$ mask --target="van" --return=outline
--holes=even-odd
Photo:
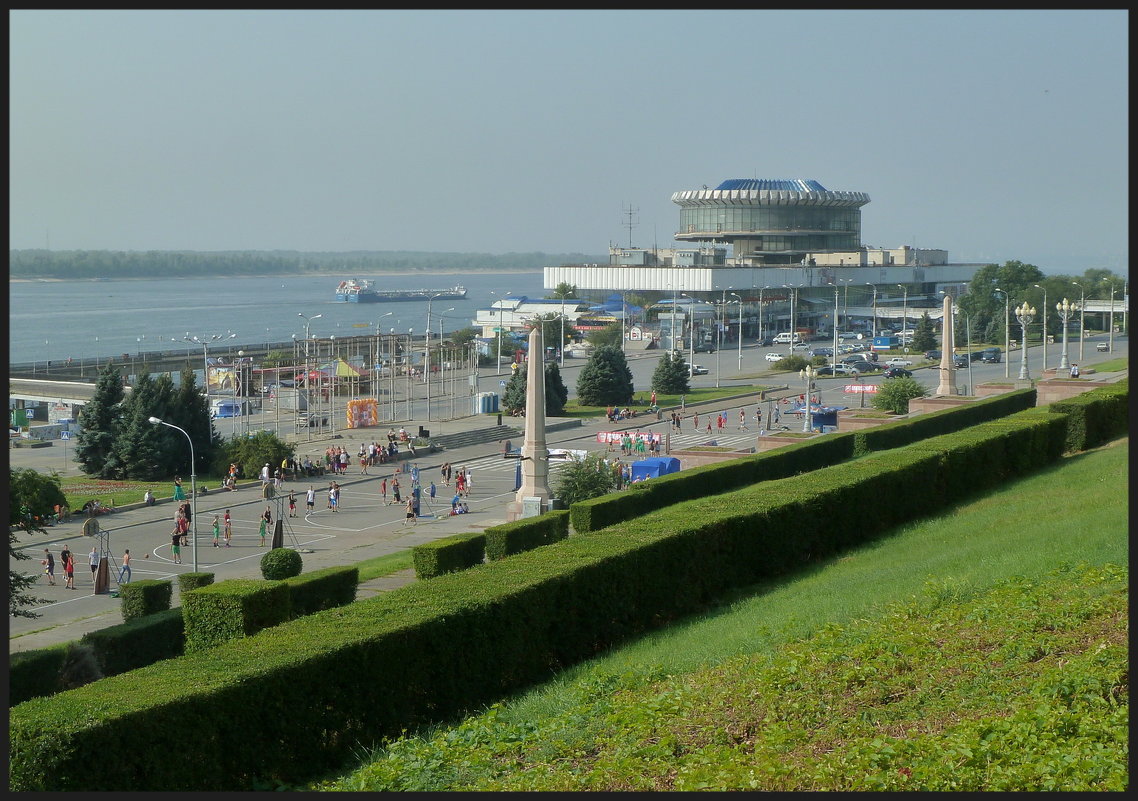
[[[998,347],[991,347],[981,350],[981,361],[987,363],[1000,363],[1002,359],[1002,350]]]
[[[780,332],[773,339],[774,344],[796,344],[803,341],[800,334],[796,332]]]

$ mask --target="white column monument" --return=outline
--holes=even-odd
[[[940,381],[936,394],[941,396],[958,394],[955,382],[955,364],[953,358],[954,350],[953,299],[946,293],[943,299],[943,313],[941,358],[940,369]]]
[[[551,496],[548,479],[549,469],[545,430],[544,348],[541,323],[536,320],[530,333],[527,368],[527,391],[524,441],[521,450],[522,482],[514,501],[507,505],[507,519],[511,521],[533,514],[532,509],[526,510],[526,499],[540,498],[540,511],[547,510]]]

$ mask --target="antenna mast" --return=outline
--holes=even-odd
[[[622,215],[627,215],[629,221],[625,224],[629,231],[629,248],[632,249],[632,228],[639,224],[637,219],[634,223],[633,218],[634,214],[638,214],[639,209],[633,209],[630,204],[627,211],[622,210]]]

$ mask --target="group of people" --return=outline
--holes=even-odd
[[[58,562],[64,574],[66,589],[77,589],[75,582],[75,556],[65,543],[60,550]],[[45,547],[41,565],[44,569],[44,574],[50,587],[56,585],[55,577],[56,559],[49,549]],[[128,583],[131,577],[131,556],[128,548],[123,555],[118,581],[119,584]],[[96,583],[97,575],[102,557],[98,550],[97,546],[93,546],[89,554],[89,565],[91,570],[92,584]]]
[[[606,412],[607,417],[610,422],[615,422],[620,420],[636,418],[637,412],[629,407],[620,408],[618,407],[608,406]]]

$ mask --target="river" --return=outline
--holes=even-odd
[[[374,331],[377,321],[383,331],[413,329],[417,336],[425,329],[428,302],[418,301],[359,304],[336,302],[334,293],[340,275],[84,281],[9,281],[9,363],[87,358],[172,349],[181,345],[186,334],[206,339],[215,334],[237,333],[232,345],[283,341],[306,334],[303,317],[323,316],[309,324],[312,336],[349,336]],[[488,307],[497,299],[492,293],[545,297],[541,270],[530,273],[396,274],[341,276],[372,279],[383,289],[445,288],[461,283],[469,292],[464,300],[440,299],[431,303],[431,330],[437,332],[440,313],[445,332],[470,326],[477,309]]]

